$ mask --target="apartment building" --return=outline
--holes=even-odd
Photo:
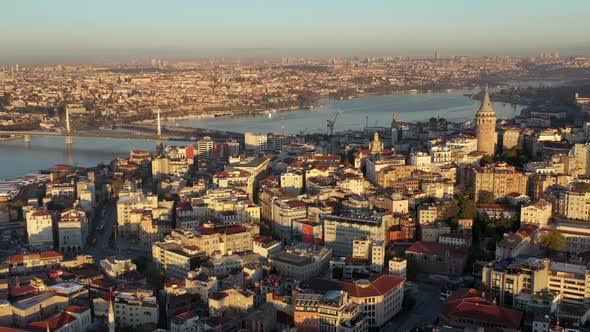
[[[328,248],[324,247],[319,248],[308,244],[300,243],[294,246],[285,247],[280,251],[269,254],[268,259],[270,265],[282,276],[290,277],[298,281],[306,281],[318,276],[328,270],[329,262],[332,257],[332,250]]]
[[[459,247],[441,244],[436,242],[427,242],[419,241],[410,246],[406,251],[406,258],[416,264],[418,271],[425,273],[431,273],[442,274],[452,276],[458,276],[462,275],[467,263],[468,254],[467,256],[468,249],[464,247]]]
[[[388,273],[391,275],[396,276],[400,278],[405,279],[407,278],[407,260],[398,257],[394,257],[388,261]]]
[[[295,171],[290,172],[285,172],[281,174],[280,179],[280,183],[281,187],[288,193],[292,195],[299,195],[304,188],[304,177],[302,173]]]
[[[254,303],[255,295],[251,290],[237,288],[233,288],[220,292],[214,294],[209,297],[209,315],[212,317],[221,317],[226,310],[231,309],[235,314],[240,313],[246,313],[254,308]]]
[[[482,269],[482,283],[489,288],[497,296],[498,304],[520,308],[524,308],[531,300],[530,294],[534,294],[546,289],[561,295],[562,301],[578,304],[588,305],[590,301],[590,270],[586,265],[558,262],[553,262],[546,258],[524,257],[498,259],[489,263]]]
[[[205,260],[207,256],[197,246],[191,245],[183,245],[177,240],[169,240],[162,242],[157,242],[152,245],[152,256],[154,261],[158,267],[166,271],[166,274],[171,278],[182,280],[186,278],[188,272],[198,267],[199,263]]]
[[[273,206],[273,217],[271,225],[273,233],[281,239],[290,239],[292,236],[293,221],[307,217],[307,203],[300,200],[275,200]]]
[[[563,192],[560,192],[558,197],[557,204],[557,213],[563,217],[567,219],[582,220],[590,220],[590,192],[585,192],[574,190],[567,190]]]
[[[259,228],[256,224],[238,225],[220,225],[207,223],[194,228],[187,228],[175,229],[171,231],[170,237],[176,241],[185,245],[198,247],[198,249],[208,255],[212,255],[215,251],[224,255],[231,252],[235,253],[239,253],[253,250],[253,243],[252,239],[259,234]]]
[[[216,173],[213,177],[213,181],[214,185],[218,188],[234,188],[244,190],[247,194],[250,200],[253,201],[254,193],[254,181],[255,179],[252,173],[247,171],[233,168],[227,168],[220,172]]]
[[[158,200],[157,196],[145,195],[138,193],[133,194],[119,197],[116,205],[117,209],[117,231],[119,236],[126,237],[135,234],[139,234],[140,226],[141,216],[145,210],[153,210],[158,208]]]
[[[200,160],[208,160],[212,158],[214,153],[214,149],[215,143],[210,137],[206,136],[204,138],[196,142],[196,155],[199,159]]]
[[[362,314],[361,306],[352,302],[350,296],[347,292],[340,290],[329,290],[322,294],[307,292],[296,293],[294,300],[294,320],[296,331],[309,332],[315,331],[352,332],[368,331],[368,327],[366,321]]]
[[[387,242],[387,230],[393,225],[394,219],[391,215],[384,214],[362,215],[330,215],[321,216],[324,226],[324,242],[327,247],[333,250],[334,256],[351,256],[353,252],[353,243],[355,238],[371,238],[376,241],[382,241]]]
[[[9,271],[12,273],[24,273],[49,270],[62,262],[64,257],[61,253],[54,251],[46,251],[42,252],[25,254],[17,254],[8,257],[7,262],[9,265]]]
[[[351,302],[359,305],[367,324],[367,328],[380,328],[396,316],[401,311],[404,294],[404,279],[390,275],[377,275],[367,280],[363,279],[352,282],[348,282],[323,279],[316,279],[311,282],[311,288],[322,291],[337,290],[341,290],[347,292],[350,296]]]
[[[532,224],[536,225],[540,227],[544,227],[548,222],[551,217],[552,213],[552,203],[548,202],[541,198],[540,200],[532,204],[527,205],[521,207],[521,212],[520,216],[521,224]]]
[[[88,225],[89,223],[87,219],[86,212],[78,209],[69,209],[64,211],[60,214],[60,218],[58,222],[58,245],[60,252],[67,253],[79,252],[84,248],[88,234]]]
[[[115,293],[113,306],[114,310],[115,321],[118,326],[125,327],[130,327],[138,329],[153,329],[158,325],[159,311],[159,306],[156,298],[151,290],[138,290],[133,292],[129,291],[119,291]]]
[[[35,247],[46,249],[50,249],[54,247],[52,214],[48,211],[32,208],[25,211],[26,226],[28,243]]]
[[[266,151],[267,149],[268,136],[266,134],[258,133],[245,133],[244,135],[245,145],[245,149],[248,150],[258,152]]]
[[[590,251],[590,225],[573,224],[563,223],[556,224],[550,224],[540,229],[540,235],[550,232],[559,232],[565,237],[566,243],[564,251],[574,254],[579,254]]]
[[[505,196],[510,193],[515,192],[521,194],[526,194],[527,190],[528,176],[524,173],[517,171],[515,168],[504,163],[498,163],[480,167],[475,167],[470,169],[470,183],[474,184],[475,192],[475,196],[479,197],[480,191],[487,191],[493,193],[495,198],[500,198]]]
[[[112,256],[113,257],[108,257],[100,261],[99,264],[101,268],[109,277],[113,278],[117,278],[124,275],[129,272],[136,271],[137,269],[136,265],[132,261],[131,259],[127,258],[123,258]]]

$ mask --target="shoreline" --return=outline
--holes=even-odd
[[[205,119],[226,118],[254,117],[269,114],[293,111],[300,111],[307,110],[312,111],[315,109],[327,106],[323,101],[330,100],[350,100],[376,96],[387,96],[409,94],[415,95],[416,94],[443,93],[451,93],[463,90],[475,90],[478,88],[472,87],[457,87],[459,88],[437,89],[412,89],[401,91],[396,91],[389,93],[361,93],[351,96],[338,98],[334,97],[321,98],[318,102],[306,107],[300,107],[296,106],[247,112],[241,112],[230,114],[221,111],[219,115],[213,114],[189,114],[177,117],[162,117],[162,124],[174,126],[174,122],[179,121],[196,121]],[[133,124],[156,124],[156,119],[151,119],[133,122]],[[508,103],[507,102],[499,100],[491,100],[494,102]],[[471,99],[470,97],[463,94],[464,98]],[[516,104],[514,105],[527,106],[529,105]]]

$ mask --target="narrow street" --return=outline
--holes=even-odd
[[[414,309],[408,312],[404,312],[390,325],[383,330],[388,331],[393,331],[404,332],[409,331],[415,328],[421,328],[434,322],[438,318],[440,307],[439,297],[440,299],[440,287],[437,285],[419,283],[419,290],[417,294],[416,303]]]

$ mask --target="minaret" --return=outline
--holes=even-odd
[[[496,121],[496,116],[491,103],[487,86],[486,87],[483,94],[481,105],[476,115],[476,124],[477,150],[485,154],[493,156],[495,153],[495,147],[497,142]]]
[[[114,310],[113,306],[112,299],[109,300],[108,317],[108,322],[109,332],[115,332],[115,319]]]

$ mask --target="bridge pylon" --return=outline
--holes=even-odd
[[[160,114],[160,110],[158,107],[157,112],[157,137],[160,138],[162,133],[161,126],[161,119]]]
[[[73,143],[72,137],[70,136],[66,136],[65,139],[65,144],[69,146],[71,146]]]

